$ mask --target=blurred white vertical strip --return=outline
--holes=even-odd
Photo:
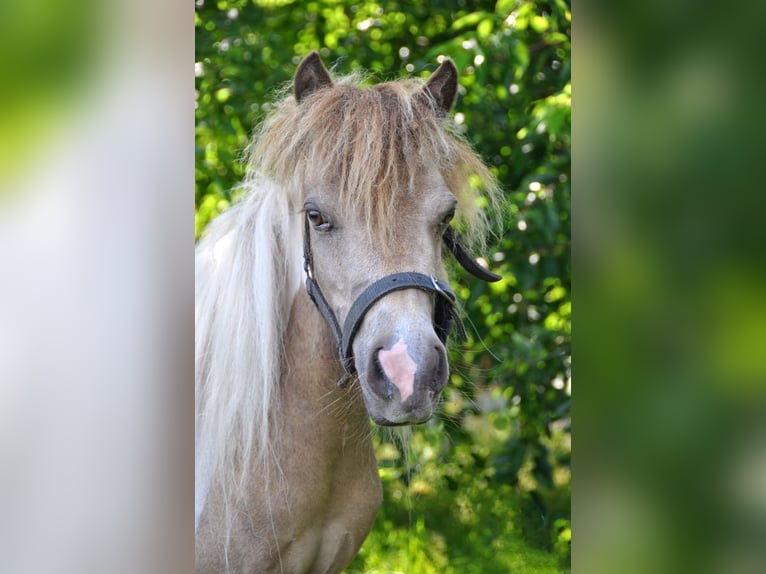
[[[113,42],[103,47],[105,58],[81,88],[81,103],[65,112],[62,126],[37,152],[32,167],[10,193],[0,196],[0,385],[0,571],[12,573],[43,572],[187,572],[193,569],[193,160],[193,4],[177,0],[161,4],[144,0],[112,7],[100,33]]]

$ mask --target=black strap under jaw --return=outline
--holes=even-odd
[[[345,373],[339,385],[344,385],[356,371],[353,358],[352,343],[367,312],[379,299],[392,292],[405,289],[417,289],[434,294],[434,306],[433,319],[435,332],[441,341],[445,343],[455,324],[462,339],[467,338],[464,326],[456,309],[456,296],[447,283],[434,277],[417,272],[404,272],[392,274],[382,278],[369,285],[353,303],[342,328],[322,292],[314,276],[313,261],[310,240],[310,225],[307,215],[304,224],[304,269],[307,275],[306,288],[310,298],[331,329]],[[494,274],[480,265],[457,239],[452,228],[448,226],[443,235],[443,239],[448,248],[465,270],[481,280],[492,282],[499,280],[501,276]]]

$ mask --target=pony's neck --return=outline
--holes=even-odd
[[[336,385],[344,373],[329,328],[302,288],[295,296],[286,333],[275,452],[278,462],[278,473],[269,473],[272,480],[270,500],[273,522],[270,526],[279,547],[285,549],[280,558],[285,571],[303,571],[296,565],[309,563],[313,565],[312,571],[339,572],[356,554],[371,528],[382,498],[380,482],[372,444],[369,418],[363,402],[359,385],[355,382],[342,389]]]

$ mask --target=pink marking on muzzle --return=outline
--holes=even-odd
[[[402,403],[413,393],[414,377],[417,370],[417,363],[409,356],[407,345],[402,338],[397,343],[393,345],[390,350],[380,350],[378,354],[378,359],[384,373],[388,378],[399,390]]]

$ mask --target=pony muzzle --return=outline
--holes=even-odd
[[[448,364],[444,347],[434,335],[420,345],[409,345],[404,338],[398,337],[393,344],[383,347],[376,347],[366,360],[364,372],[360,373],[360,383],[366,387],[364,394],[368,410],[374,421],[381,425],[416,424],[427,421],[432,415],[448,377]]]

